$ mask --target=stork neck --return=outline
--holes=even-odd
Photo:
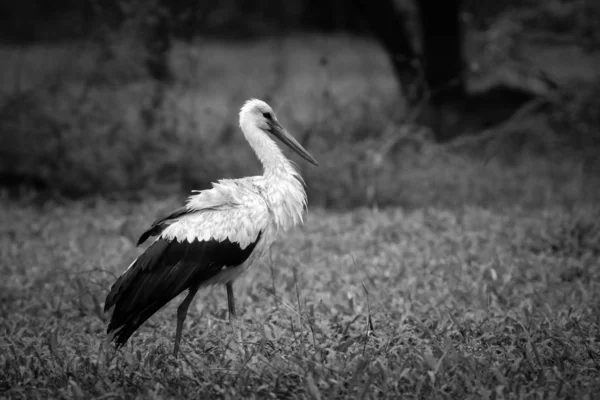
[[[280,229],[286,230],[302,221],[302,216],[306,203],[306,193],[300,176],[290,160],[286,158],[281,150],[273,140],[259,129],[245,130],[247,140],[263,165],[264,174],[263,175],[266,198],[273,212],[275,226]]]
[[[296,171],[292,164],[285,156],[282,151],[276,143],[262,131],[258,129],[251,129],[247,132],[246,137],[250,145],[255,152],[263,167],[264,174],[265,178],[276,179],[288,178],[293,179]]]

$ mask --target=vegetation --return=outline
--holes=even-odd
[[[224,287],[201,291],[191,310],[184,335],[182,359],[171,357],[177,299],[152,318],[122,351],[116,352],[105,343],[105,317],[100,306],[114,277],[140,252],[133,246],[138,234],[157,211],[172,207],[174,200],[136,204],[101,200],[36,207],[3,199],[0,209],[2,220],[0,250],[3,274],[0,328],[0,390],[9,398],[209,398],[502,398],[589,398],[600,391],[600,331],[599,310],[600,208],[582,208],[572,213],[556,207],[528,213],[518,209],[501,213],[470,206],[451,211],[428,207],[413,211],[389,210],[334,213],[313,209],[304,226],[273,246],[271,259],[250,271],[236,286],[241,318],[235,326],[228,323]]]
[[[167,58],[172,75],[159,82],[148,73],[146,46],[135,34],[139,21],[131,20],[99,41],[1,46],[0,86],[0,271],[0,398],[415,398],[507,399],[526,398],[592,399],[600,390],[600,123],[597,33],[592,29],[598,9],[575,0],[560,8],[551,0],[543,3],[544,13],[504,13],[466,39],[470,86],[483,90],[497,83],[529,86],[542,68],[560,87],[526,104],[499,126],[482,128],[478,121],[464,125],[465,135],[444,143],[434,143],[432,132],[417,122],[416,111],[406,109],[386,54],[370,40],[344,36],[295,35],[239,41],[198,39],[188,43],[175,40]],[[142,250],[134,247],[138,236],[156,215],[178,205],[191,189],[207,188],[214,179],[258,174],[261,168],[238,131],[237,112],[248,97],[261,97],[274,105],[282,122],[320,161],[319,169],[299,163],[309,191],[309,211],[304,225],[274,245],[270,259],[250,270],[235,286],[241,320],[230,325],[222,286],[200,291],[186,321],[181,359],[171,357],[178,298],[150,319],[123,349],[117,352],[106,342],[103,302],[112,282]]]
[[[169,58],[176,78],[165,88],[165,100],[154,108],[150,100],[155,89],[136,53],[143,50],[134,42],[119,40],[107,57],[85,44],[51,47],[4,48],[6,58],[22,61],[4,64],[2,89],[16,94],[5,99],[0,114],[0,174],[62,196],[73,198],[94,194],[118,198],[183,193],[206,187],[217,177],[235,177],[260,172],[260,167],[238,131],[237,113],[241,104],[251,96],[273,101],[281,120],[321,161],[320,169],[303,166],[313,205],[342,208],[364,205],[396,205],[445,204],[502,205],[503,200],[535,207],[557,203],[571,205],[580,200],[592,201],[599,198],[595,183],[599,167],[597,153],[600,121],[596,99],[600,84],[595,77],[595,58],[570,47],[562,50],[568,57],[549,58],[548,48],[530,45],[524,49],[531,59],[552,66],[553,72],[564,84],[564,92],[546,98],[550,113],[522,112],[486,134],[435,145],[426,129],[415,124],[414,114],[408,114],[397,94],[394,77],[383,51],[369,41],[340,37],[301,36],[246,43],[207,41],[189,45],[179,43]],[[474,54],[490,54],[491,62],[479,56],[477,75],[490,79],[485,69],[499,76],[516,76],[510,61],[503,61],[483,43],[472,44]],[[150,113],[154,122],[149,128],[144,119]],[[496,195],[510,191],[514,197]],[[42,71],[30,67],[44,64]]]

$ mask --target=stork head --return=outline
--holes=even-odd
[[[314,158],[279,122],[272,108],[264,101],[256,99],[251,99],[245,103],[240,112],[240,126],[244,132],[257,129],[268,135],[271,135],[285,144],[310,163],[316,166],[318,163]]]

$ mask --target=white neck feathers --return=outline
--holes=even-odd
[[[246,125],[242,123],[241,127],[247,140],[261,162],[263,166],[263,176],[267,199],[270,203],[277,227],[286,230],[295,225],[302,222],[302,217],[307,201],[302,178],[290,160],[286,158],[282,151],[277,145],[264,131],[252,124]]]

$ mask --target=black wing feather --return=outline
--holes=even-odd
[[[140,237],[137,243],[137,247],[138,246],[143,243],[151,236],[157,236],[161,234],[163,230],[167,227],[178,218],[184,215],[194,212],[189,210],[185,206],[177,209],[172,212],[165,217],[159,218],[152,223],[151,227],[144,232]]]
[[[125,344],[131,335],[151,316],[171,300],[185,290],[197,286],[216,275],[225,267],[239,266],[249,257],[260,239],[261,233],[255,241],[242,250],[238,243],[226,240],[219,242],[215,240],[206,241],[182,242],[161,238],[155,241],[113,285],[105,301],[105,312],[114,308],[106,333],[114,335],[112,339],[119,347]]]

